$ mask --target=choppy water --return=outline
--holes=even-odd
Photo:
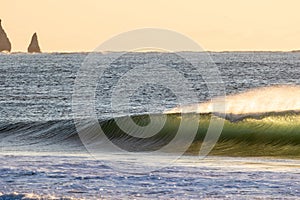
[[[80,67],[87,55],[83,53],[69,54],[36,54],[32,55],[24,54],[12,54],[8,55],[4,54],[0,55],[1,92],[0,96],[1,110],[1,120],[12,121],[36,121],[41,120],[45,121],[59,119],[68,119],[72,118],[71,106],[74,81]],[[300,64],[299,53],[211,53],[211,57],[219,69],[226,90],[226,94],[234,94],[248,89],[266,86],[282,84],[299,84],[300,71],[299,70]],[[193,73],[187,64],[172,54],[168,55],[149,53],[147,54],[127,54],[119,59],[123,60],[113,61],[116,57],[109,54],[103,55],[99,55],[102,65],[108,65],[113,66],[105,74],[103,78],[99,81],[97,89],[97,100],[96,109],[100,112],[96,113],[102,118],[108,112],[110,100],[107,92],[126,71],[135,67],[148,63],[155,65],[157,63],[166,65],[174,68],[183,70],[187,68],[184,72],[189,79],[195,82],[194,88],[199,91],[199,101],[203,101],[208,99],[208,91],[203,83],[203,79]],[[142,95],[137,96],[133,101],[135,104],[150,103],[152,112],[160,112],[167,108],[172,108],[176,103],[174,98],[167,89],[163,90],[160,88],[150,87],[141,88]],[[200,54],[194,53],[186,54],[192,58],[198,58]],[[138,113],[145,112],[144,108],[136,108],[136,110],[130,111]],[[185,103],[198,103],[196,102],[190,102],[188,98]],[[176,79],[173,84],[177,84]],[[146,97],[141,100],[141,96]],[[151,99],[151,102],[145,101]]]
[[[180,160],[154,172],[148,172],[145,164],[145,174],[139,175],[122,173],[113,169],[115,159],[106,158],[93,160],[87,153],[79,137],[73,120],[72,99],[74,92],[74,84],[80,68],[88,54],[84,53],[65,54],[54,53],[52,54],[0,54],[0,141],[2,153],[1,159],[3,164],[0,170],[1,181],[0,185],[1,199],[10,198],[14,199],[27,198],[55,197],[82,198],[133,198],[194,199],[205,198],[238,199],[259,197],[266,198],[295,198],[299,195],[299,162],[295,158],[299,157],[300,145],[299,117],[298,110],[283,112],[262,113],[258,116],[238,116],[226,118],[224,130],[217,145],[211,155],[241,156],[244,158],[214,157],[199,161],[196,156],[183,156]],[[156,83],[141,85],[130,98],[130,103],[118,105],[117,109],[111,107],[112,91],[128,71],[140,66],[167,66],[181,73],[192,85],[192,89],[198,98],[184,98],[183,105],[204,102],[217,95],[210,93],[205,83],[205,78],[201,77],[188,62],[174,54],[158,53],[112,53],[108,54],[96,54],[99,67],[110,66],[98,80],[95,89],[95,111],[109,138],[124,149],[138,151],[150,151],[163,145],[172,139],[171,135],[178,126],[176,115],[170,114],[168,127],[150,141],[132,139],[116,128],[111,118],[115,116],[121,117],[134,114],[137,123],[146,123],[143,114],[152,113],[159,119],[157,115],[178,105],[178,99],[170,89]],[[210,68],[216,65],[219,71],[221,80],[213,80],[224,83],[225,92],[228,96],[257,88],[278,85],[299,85],[300,75],[300,53],[258,52],[256,53],[210,53],[213,63],[209,63],[202,73],[209,72]],[[208,114],[199,123],[202,127],[197,134],[197,139],[189,150],[189,154],[195,155],[206,131]],[[202,53],[183,53],[190,60],[202,58]],[[178,87],[179,83],[176,77],[166,76],[173,87]],[[157,158],[153,166],[163,166],[164,158]],[[82,102],[77,102],[85,110],[86,94],[82,93]],[[154,69],[153,73],[167,74],[167,72]],[[265,156],[260,159],[247,156]],[[126,164],[128,169],[131,165],[131,160]],[[136,144],[144,144],[137,149]],[[125,89],[124,93],[133,92]],[[83,83],[82,88],[89,87]],[[292,98],[286,95],[286,99]]]
[[[209,158],[202,162],[195,162],[194,157],[186,157],[169,167],[155,172],[139,175],[119,173],[111,169],[107,163],[82,155],[77,156],[63,155],[59,156],[39,155],[19,156],[21,155],[7,156],[3,155],[0,157],[2,165],[0,172],[0,180],[2,196],[0,194],[0,199],[6,199],[13,198],[18,199],[24,195],[27,199],[44,198],[59,198],[92,199],[125,199],[129,198],[138,199],[216,199],[251,199],[255,198],[270,199],[296,199],[300,196],[299,169],[299,163],[292,160],[278,160],[253,158],[249,159],[222,157]],[[18,191],[18,195],[13,193]],[[159,164],[158,160],[155,164]]]

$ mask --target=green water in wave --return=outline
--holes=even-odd
[[[271,113],[249,116],[232,116],[224,120],[224,126],[218,142],[210,153],[210,155],[243,156],[274,156],[291,157],[295,158],[300,157],[300,114],[292,112],[287,112],[283,113]],[[133,137],[121,130],[117,125],[114,119],[102,122],[100,124],[107,137],[117,145],[125,150],[134,151],[150,151],[157,150],[172,141],[176,134],[181,121],[181,114],[167,114],[167,120],[163,127],[158,133],[151,137],[147,138],[141,138]],[[186,119],[199,118],[199,126],[194,141],[186,152],[188,154],[197,155],[208,128],[212,114],[184,114]],[[140,126],[146,126],[150,121],[148,115],[139,115],[137,116],[132,116],[133,121]],[[163,117],[163,114],[156,114],[151,116],[158,120]],[[189,132],[189,127],[185,127],[185,131]]]

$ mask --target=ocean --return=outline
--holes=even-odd
[[[154,52],[115,52],[97,53],[52,53],[30,54],[20,53],[0,54],[0,158],[2,164],[0,168],[0,199],[185,199],[298,199],[300,195],[300,106],[298,102],[300,91],[300,54],[296,52],[191,52],[172,53]],[[224,97],[222,105],[218,108],[220,96]]]

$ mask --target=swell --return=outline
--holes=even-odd
[[[71,147],[77,147],[82,146],[74,125],[73,120],[55,120],[51,121],[40,121],[12,122],[0,122],[0,138],[1,142],[2,150],[17,151],[26,149],[32,151],[48,151],[59,150],[57,151],[65,150],[68,148],[75,149]],[[59,149],[53,149],[53,146],[63,147]]]
[[[111,119],[99,121],[106,138],[119,147],[127,151],[152,151],[157,150],[170,143],[176,136],[183,114],[187,120],[199,119],[199,126],[193,142],[186,153],[193,155],[197,155],[207,131],[211,118],[216,117],[220,119],[224,119],[224,126],[220,138],[210,154],[215,155],[238,156],[279,156],[296,158],[300,157],[300,113],[291,111],[277,112],[248,115],[236,115],[226,116],[225,120],[222,115],[190,113],[182,114],[151,114],[153,121],[150,121],[149,115],[139,115],[131,116],[131,118],[138,126],[145,126],[150,123],[156,123],[166,117],[166,121],[160,131],[151,137],[143,138],[136,137],[121,129],[116,122],[116,119]],[[16,149],[22,149],[22,147],[29,147],[34,151],[38,145],[49,151],[53,150],[52,145],[60,146],[64,149],[73,149],[70,147],[83,147],[75,127],[73,120],[55,120],[57,121],[39,122],[0,123],[0,137],[2,142],[2,146],[9,146]],[[95,132],[88,137],[94,137],[100,134]],[[185,131],[189,131],[189,127],[186,127]],[[174,148],[174,153],[178,150]],[[130,131],[135,131],[134,128]]]

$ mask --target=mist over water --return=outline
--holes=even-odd
[[[275,112],[293,111],[297,112],[300,111],[300,86],[294,85],[277,85],[275,86],[263,87],[259,88],[249,89],[244,92],[239,93],[226,96],[224,100],[224,113],[231,115],[232,114],[238,115],[255,114],[264,114],[270,112]],[[217,111],[213,107],[214,100],[211,102],[206,102],[198,104],[191,105],[181,106],[165,111],[165,113],[188,113],[192,112],[199,113],[212,113]]]

